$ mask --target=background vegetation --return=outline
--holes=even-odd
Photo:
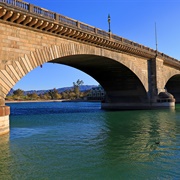
[[[24,91],[20,89],[15,90],[12,95],[7,96],[6,99],[8,101],[17,101],[40,100],[62,100],[60,99],[73,100],[84,99],[88,94],[90,90],[83,92],[80,91],[80,86],[84,83],[83,81],[78,79],[76,82],[73,82],[73,86],[72,89],[68,90],[66,90],[63,92],[59,93],[57,89],[55,87],[53,90],[49,90],[49,91],[43,94],[38,94],[34,92],[33,93],[29,93],[25,95]]]

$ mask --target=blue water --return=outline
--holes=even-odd
[[[176,106],[176,110],[126,111],[103,111],[100,107],[100,103],[74,102],[45,102],[43,103],[12,103],[6,104],[11,107],[10,124],[10,134],[0,138],[0,180],[17,180],[36,180],[87,179],[111,179],[115,180],[123,179],[127,180],[138,179],[180,179],[180,106]]]

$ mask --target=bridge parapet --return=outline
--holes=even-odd
[[[29,6],[30,4],[26,2],[22,2],[22,0],[0,0],[0,2],[4,3],[8,5],[23,9],[24,10],[30,11],[29,10]]]

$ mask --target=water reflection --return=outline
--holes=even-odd
[[[180,165],[180,110],[172,111],[167,110],[149,111],[112,111],[114,112],[101,111],[98,104],[56,103],[50,104],[40,104],[30,105],[33,114],[26,116],[29,106],[25,107],[21,103],[22,112],[11,116],[11,136],[10,145],[11,155],[9,149],[9,141],[5,142],[7,150],[3,152],[4,156],[4,170],[10,179],[10,172],[15,180],[16,179],[102,179],[173,179],[171,178],[180,179],[178,168]],[[39,113],[38,108],[42,109]],[[2,162],[3,158],[1,157],[0,162]],[[8,166],[11,169],[9,173]],[[9,158],[11,156],[11,161]]]
[[[177,148],[177,141],[179,144],[179,140],[177,140],[177,133],[180,129],[179,125],[175,119],[176,113],[168,110],[163,110],[161,111],[153,111],[147,112],[149,111],[116,112],[106,113],[106,124],[109,130],[108,135],[106,140],[106,144],[104,157],[111,165],[114,164],[115,172],[118,169],[122,171],[122,168],[126,176],[122,176],[120,177],[131,179],[135,175],[131,173],[132,177],[128,177],[129,173],[127,172],[131,169],[132,172],[136,172],[135,174],[137,175],[137,171],[144,169],[146,176],[151,174],[151,171],[157,172],[150,177],[156,178],[163,175],[159,170],[166,170],[164,176],[170,177],[171,172],[176,173],[176,171],[171,167],[174,167],[174,162],[172,159],[177,156],[176,152]],[[176,161],[177,165],[179,165],[180,161]],[[141,164],[138,167],[139,162]],[[144,178],[142,174],[142,178]]]
[[[126,149],[128,156],[137,152],[145,153],[148,159],[149,153],[155,150],[161,148],[166,145],[169,146],[174,141],[176,130],[176,122],[172,116],[175,116],[175,114],[168,111],[154,111],[154,113],[146,111],[142,112],[135,111],[133,112],[121,112],[107,113],[106,122],[109,129],[107,143],[110,148],[110,152],[116,152],[118,153]],[[139,160],[139,156],[135,156],[137,160]],[[143,154],[138,154],[141,156]],[[124,159],[124,156],[121,158]]]
[[[10,170],[11,162],[10,152],[9,145],[9,134],[5,134],[7,135],[0,136],[0,179],[10,180],[12,179]]]

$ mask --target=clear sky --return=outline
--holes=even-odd
[[[162,52],[179,60],[180,60],[180,0],[27,0],[26,2],[42,7],[85,23],[103,30],[108,31],[108,25],[107,18],[109,13],[111,17],[111,29],[112,33],[149,47],[154,49],[156,48],[155,37],[155,23],[156,21],[158,45],[158,51]],[[57,88],[71,86],[78,79],[83,80],[85,85],[97,85],[98,83],[88,75],[76,69],[64,65],[45,63],[42,68],[38,67],[21,79],[14,87],[14,89],[32,90],[32,89],[36,90]]]

